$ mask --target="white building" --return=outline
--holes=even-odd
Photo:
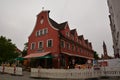
[[[114,59],[108,59],[98,60],[99,65],[102,67],[104,66],[108,68],[114,68],[112,67],[117,68],[119,68],[120,70],[120,59],[118,58]]]
[[[113,41],[113,45],[114,53],[116,58],[119,57],[120,57],[120,0],[107,0],[108,2],[109,11],[110,15],[109,14],[110,22],[111,30]]]

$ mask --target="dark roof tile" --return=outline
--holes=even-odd
[[[68,22],[66,22],[59,24],[52,19],[50,17],[49,20],[53,27],[54,27],[60,30],[64,29],[67,23]]]
[[[72,29],[74,30],[70,30],[70,33],[74,35],[76,31],[76,29]]]
[[[82,40],[83,39],[83,35],[79,35],[81,36],[78,36],[78,39]]]

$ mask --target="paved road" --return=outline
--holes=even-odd
[[[52,79],[40,79],[30,78],[30,72],[23,72],[23,75],[25,76],[15,76],[8,74],[1,74],[0,72],[0,80],[54,80]],[[120,80],[120,78],[110,78],[108,79],[85,79],[88,80]],[[64,80],[62,79],[53,79],[56,80]],[[69,79],[63,79],[66,80],[71,80]],[[80,80],[82,79],[77,79]]]
[[[23,76],[16,76],[8,74],[1,74],[0,72],[0,80],[54,80],[52,79],[40,79],[30,78],[30,72],[23,72]],[[53,79],[56,80],[63,80],[61,79]],[[67,80],[66,78],[65,80]],[[70,79],[69,78],[69,80],[70,80]]]
[[[0,80],[37,80],[29,77],[30,73],[28,72],[24,72],[22,73],[26,75],[22,76],[16,76],[8,74],[0,74]],[[38,80],[39,80],[39,79],[38,78]]]

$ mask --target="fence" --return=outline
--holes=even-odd
[[[22,75],[22,68],[20,67],[6,67],[0,66],[0,72],[3,73],[13,74],[18,75]]]
[[[93,68],[91,69],[43,69],[31,68],[31,75],[29,76],[34,77],[49,78],[61,78],[62,79],[63,78],[68,79],[66,78],[70,79],[68,78],[73,79],[78,79],[93,78],[103,76],[120,76],[120,67],[118,68],[112,68],[114,69],[110,68],[108,68],[104,69],[106,68],[102,68],[99,70],[94,70]]]
[[[105,76],[120,76],[120,67],[102,67],[101,70],[102,74],[100,75]]]
[[[29,76],[34,77],[49,78],[58,78],[63,79],[61,78],[68,79],[78,79],[93,78],[103,76],[113,76],[111,77],[119,76],[120,78],[120,67],[110,67],[112,68],[108,67],[102,67],[98,70],[94,70],[93,68],[89,69],[45,69],[31,68],[31,75]],[[0,72],[5,73],[19,75],[23,75],[22,72],[22,68],[20,67],[15,67],[17,68],[13,67],[4,67],[3,69],[3,66],[0,66]]]

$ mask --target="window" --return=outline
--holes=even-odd
[[[79,50],[77,46],[76,48],[76,52],[80,51]]]
[[[70,44],[68,43],[66,43],[66,48],[69,49],[70,49]]]
[[[31,48],[32,50],[35,49],[35,43],[31,43]]]
[[[66,36],[69,37],[69,32],[66,32]]]
[[[65,44],[63,40],[61,42],[61,47],[64,48],[65,46]]]
[[[39,35],[39,31],[37,31],[36,34],[37,38]]]
[[[117,38],[119,38],[119,32],[117,32]]]
[[[43,32],[44,35],[48,33],[48,29],[46,28],[44,29],[43,30],[44,34]]]
[[[39,35],[41,36],[43,34],[43,30],[39,30]]]
[[[38,48],[43,48],[43,42],[41,41],[39,42],[38,43]]]
[[[72,45],[72,52],[74,49],[74,45]]]
[[[46,28],[42,29],[40,29],[40,30],[36,32],[36,36],[38,36],[36,37],[44,35],[48,33],[48,29]]]
[[[50,38],[50,40],[47,40],[47,47],[52,47],[53,46],[53,42]]]
[[[71,34],[72,40],[74,40],[74,36],[72,35]]]
[[[114,23],[113,30],[115,32],[116,32],[116,28]]]
[[[80,47],[80,53],[82,53],[82,49]]]

